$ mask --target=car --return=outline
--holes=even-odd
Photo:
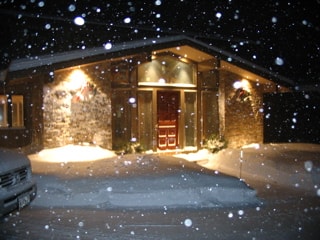
[[[15,150],[3,149],[0,148],[0,217],[4,216],[15,210],[19,210],[25,207],[31,203],[35,198],[37,194],[37,187],[36,183],[33,178],[32,174],[31,163],[27,156]]]

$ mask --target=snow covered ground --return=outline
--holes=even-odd
[[[175,155],[178,157],[182,157],[190,161],[197,161],[198,164],[207,168],[220,171],[229,175],[239,177],[249,183],[256,181],[265,182],[269,188],[273,185],[278,185],[298,191],[302,191],[308,194],[320,196],[320,145],[315,144],[291,143],[289,144],[254,144],[242,147],[242,149],[225,149],[215,154],[209,154],[207,150],[202,150],[197,153],[183,154]]]
[[[243,181],[238,181],[239,177],[252,186],[257,182],[262,182],[268,188],[280,186],[303,192],[312,195],[320,196],[320,145],[310,144],[273,144],[259,145],[255,144],[238,149],[225,149],[216,154],[210,154],[207,150],[202,150],[196,153],[174,155],[174,157],[154,154],[137,154],[117,156],[111,151],[95,146],[68,145],[60,148],[43,150],[37,154],[29,155],[38,186],[38,196],[31,205],[38,206],[77,206],[116,207],[123,206],[127,207],[188,206],[209,207],[231,205],[238,205],[259,204],[259,200],[256,196],[256,192],[246,186]],[[220,173],[224,173],[233,177],[226,176]]]

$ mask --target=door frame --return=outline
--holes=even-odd
[[[184,151],[186,146],[185,145],[185,121],[186,115],[185,111],[186,111],[184,103],[185,99],[185,92],[195,92],[197,96],[197,102],[196,106],[197,110],[196,117],[196,143],[193,149],[189,149],[186,151],[195,151],[201,147],[199,139],[201,139],[201,131],[199,130],[201,127],[201,121],[199,113],[200,109],[199,108],[199,92],[195,89],[176,88],[156,87],[145,87],[139,89],[140,92],[146,91],[152,93],[152,105],[149,113],[147,113],[151,115],[151,124],[152,124],[151,128],[152,130],[150,140],[150,148],[147,148],[154,152],[169,151],[174,151],[172,150],[162,150],[158,149],[158,128],[157,123],[158,125],[157,117],[158,113],[157,112],[157,91],[174,91],[179,92],[180,100],[179,112],[178,119],[178,143],[175,151]],[[139,114],[137,113],[136,123],[137,125],[137,133],[133,135],[138,136],[138,139],[144,137],[140,135],[142,125],[139,122]],[[139,102],[136,104],[138,105],[137,112],[139,108]]]

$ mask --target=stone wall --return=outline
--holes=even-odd
[[[53,82],[45,84],[43,90],[43,110],[44,132],[44,148],[50,148],[62,146],[68,144],[81,144],[85,143],[96,144],[105,148],[112,148],[111,122],[110,73],[108,70],[108,63],[100,63],[89,66],[85,66],[78,69],[68,69],[60,70],[54,73],[54,78]]]
[[[251,81],[245,81],[247,85],[245,93],[239,91],[241,90],[234,89],[233,83],[242,79],[241,77],[229,72],[221,72],[221,77],[220,81],[224,81],[224,88],[223,92],[225,101],[224,112],[225,116],[224,137],[227,139],[229,147],[240,147],[247,144],[254,143],[263,143],[263,91],[264,85]]]

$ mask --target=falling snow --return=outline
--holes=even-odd
[[[83,17],[78,16],[78,18],[77,16],[74,20],[74,23],[79,26],[81,26],[85,24],[85,21]]]
[[[319,48],[315,39],[319,39],[319,1],[313,1],[314,8],[309,10],[303,6],[303,2],[286,3],[276,2],[263,5],[259,2],[238,5],[232,0],[207,5],[197,0],[191,8],[187,0],[173,1],[168,8],[169,1],[154,0],[140,4],[133,1],[103,2],[95,4],[84,4],[79,1],[66,2],[29,0],[20,5],[12,1],[1,1],[0,8],[9,4],[10,12],[2,11],[4,18],[15,22],[10,26],[12,37],[13,51],[17,58],[35,56],[68,50],[102,46],[107,50],[112,49],[114,42],[131,41],[136,37],[148,39],[153,35],[159,37],[175,33],[188,35],[204,40],[209,44],[218,44],[233,53],[249,59],[268,69],[292,78],[299,84],[311,83],[318,87],[319,73],[317,68],[319,61]],[[65,208],[65,215],[72,213],[72,207],[84,208],[90,206],[96,210],[114,204],[122,207],[160,207],[164,217],[172,214],[172,206],[188,204],[188,196],[198,196],[192,199],[191,206],[206,206],[208,199],[212,200],[210,207],[217,207],[220,203],[212,196],[219,196],[222,183],[193,189],[185,183],[194,184],[201,178],[192,178],[193,174],[184,172],[173,176],[174,182],[162,175],[160,180],[156,186],[164,188],[156,191],[145,178],[137,178],[130,182],[121,178],[129,187],[123,190],[119,181],[111,181],[104,172],[110,164],[116,179],[120,176],[134,174],[128,170],[132,167],[149,168],[156,157],[151,155],[141,156],[133,155],[125,159],[111,151],[95,146],[68,145],[60,148],[45,149],[36,154],[28,155],[32,162],[39,189],[38,197],[31,205],[31,211],[20,215],[30,214],[33,209],[45,209],[45,215],[56,215],[55,208]],[[251,184],[263,184],[263,188],[270,196],[279,186],[301,194],[301,201],[308,196],[320,197],[320,179],[319,146],[315,144],[302,144],[268,144],[245,146],[241,149],[225,149],[216,154],[212,154],[205,150],[188,154],[175,154],[175,158],[185,160],[214,171],[217,175],[224,173]],[[259,213],[267,207],[250,194],[250,199],[242,199],[240,195],[235,197],[236,202],[219,216],[227,227],[226,236],[237,219],[258,225],[245,218],[253,211],[237,204],[242,201],[253,204],[253,210]],[[124,229],[127,238],[138,237],[140,232],[149,232],[155,225],[135,226],[133,230],[123,223],[115,227],[105,221],[108,216],[100,217],[99,221],[105,225],[99,231],[109,230],[115,232]],[[69,218],[60,214],[55,220],[59,222],[66,219],[74,225],[68,231],[76,230],[71,239],[86,239],[86,228],[90,223],[81,218]],[[184,229],[185,237],[204,226],[198,227],[194,216],[186,215],[172,223]],[[18,226],[24,225],[29,222],[19,222],[20,214],[18,211],[12,218],[5,218],[1,224],[8,222],[16,235],[23,234],[23,239],[28,239],[32,229],[18,230]],[[273,208],[263,220],[276,229],[283,229],[287,223],[276,217],[269,221],[281,209]],[[288,126],[295,130],[301,122],[301,116],[296,112],[286,119]],[[48,221],[35,226],[49,234],[59,231],[52,226],[56,223]],[[298,234],[313,230],[299,224],[289,227],[295,231],[289,238],[301,238]],[[244,234],[246,239],[261,239],[250,233],[256,229],[250,229]],[[161,231],[173,232],[167,225],[162,225]],[[210,226],[213,232],[220,232],[215,227],[217,223],[213,222]],[[140,217],[144,218],[149,213],[137,211]],[[132,105],[136,104],[136,98],[130,98],[128,102]],[[270,119],[275,116],[268,112],[263,118]],[[305,207],[303,211],[307,213],[315,209]],[[231,54],[226,60],[233,63],[234,59]],[[240,187],[237,182],[232,182],[231,187]],[[145,194],[141,194],[141,187],[148,190]],[[306,105],[305,109],[319,107]],[[111,218],[119,218],[119,214],[114,214]],[[309,99],[310,95],[306,93],[303,98]],[[29,24],[35,20],[40,25]],[[266,229],[260,228],[258,232],[263,233]],[[7,135],[3,134],[2,139],[8,139]],[[281,238],[286,238],[285,233],[281,233]],[[274,196],[276,202],[283,201]],[[209,239],[203,232],[202,238]],[[266,239],[270,237],[269,233],[265,233]],[[51,78],[55,72],[50,72]],[[288,211],[289,216],[294,214]],[[223,200],[229,200],[226,196]]]
[[[192,225],[192,220],[190,219],[185,219],[184,221],[184,225],[187,227],[191,227]]]

